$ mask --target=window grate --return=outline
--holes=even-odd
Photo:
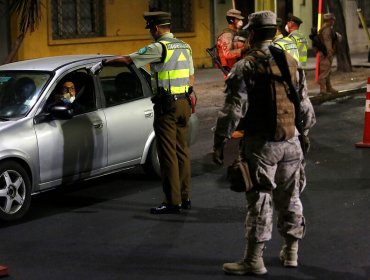
[[[51,0],[52,18],[52,39],[59,39],[86,38],[99,37],[104,36],[104,0]]]
[[[168,0],[150,0],[149,7],[149,11],[165,11],[171,13],[171,32],[193,32],[192,13],[192,9],[191,0],[178,0],[174,1]]]

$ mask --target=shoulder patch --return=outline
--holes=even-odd
[[[147,47],[144,47],[138,50],[139,55],[140,53],[141,55],[146,53],[148,49]]]

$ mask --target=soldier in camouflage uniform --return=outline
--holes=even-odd
[[[299,133],[294,124],[294,106],[288,97],[284,86],[275,81],[273,77],[282,76],[271,54],[269,48],[276,31],[276,15],[270,11],[262,11],[249,15],[247,28],[251,31],[248,39],[253,51],[248,52],[245,58],[235,64],[226,81],[226,96],[225,103],[218,117],[214,138],[214,147],[213,160],[217,163],[222,164],[223,150],[225,143],[238,125],[242,118],[245,131],[240,151],[243,157],[247,159],[254,187],[246,193],[247,202],[246,231],[247,242],[244,257],[238,262],[223,264],[224,273],[237,275],[252,274],[263,274],[267,273],[262,257],[265,246],[265,242],[271,239],[273,220],[273,204],[278,212],[278,229],[284,240],[280,255],[283,266],[288,267],[296,267],[298,256],[298,240],[303,238],[305,231],[305,222],[300,195],[305,183],[304,164],[302,164],[304,158],[298,137]],[[301,92],[301,112],[304,116],[304,133],[307,137],[309,128],[315,124],[315,115],[305,87]],[[306,85],[304,80],[299,81],[298,64],[296,60],[288,54],[285,54],[293,84],[298,90],[299,85]],[[279,123],[281,127],[271,134],[270,128],[275,125],[271,122]],[[274,113],[274,108],[282,106],[284,110]],[[271,92],[276,92],[276,99],[269,97]],[[272,115],[275,119],[268,117]],[[275,86],[275,90],[270,89]]]
[[[338,94],[338,91],[332,87],[330,79],[331,69],[332,64],[337,47],[338,42],[340,42],[342,37],[339,33],[334,31],[333,26],[335,21],[335,17],[332,13],[328,13],[323,16],[324,21],[323,25],[319,31],[319,36],[320,40],[325,46],[327,52],[326,56],[322,51],[319,51],[319,73],[318,82],[320,86],[320,94],[331,94],[329,93]]]

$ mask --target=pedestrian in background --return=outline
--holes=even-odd
[[[158,156],[160,164],[162,181],[165,198],[161,205],[150,209],[151,214],[161,214],[180,213],[182,209],[191,209],[190,197],[191,185],[191,175],[189,153],[187,140],[188,130],[188,122],[191,115],[191,105],[190,96],[192,92],[194,81],[194,71],[191,47],[186,43],[176,38],[170,31],[171,17],[169,13],[160,11],[156,12],[145,12],[146,27],[155,41],[149,45],[132,54],[103,62],[103,66],[128,64],[132,62],[139,68],[149,63],[151,68],[154,110],[155,115],[153,124],[156,137]]]
[[[240,150],[241,155],[248,163],[252,180],[254,187],[246,193],[247,204],[246,229],[247,242],[243,258],[237,262],[223,264],[224,273],[237,275],[252,274],[267,274],[263,259],[263,252],[265,248],[265,242],[271,239],[273,220],[273,204],[278,213],[278,219],[277,224],[279,232],[284,240],[279,257],[284,267],[298,267],[298,241],[303,238],[305,231],[305,220],[303,214],[303,208],[300,198],[302,183],[305,179],[302,148],[298,139],[299,134],[295,126],[295,110],[293,102],[289,99],[286,85],[282,83],[282,75],[275,61],[272,56],[269,48],[276,33],[276,15],[270,11],[263,11],[250,14],[248,18],[249,42],[252,48],[246,55],[244,59],[236,63],[232,69],[226,81],[226,97],[224,106],[219,113],[214,136],[214,149],[213,158],[216,163],[222,163],[223,147],[242,118],[245,132]],[[311,116],[303,116],[305,136],[315,122],[313,107],[307,95],[304,95],[300,103],[301,113]],[[288,69],[291,74],[291,82],[297,89],[303,81],[299,81],[298,62],[285,51],[284,56]]]
[[[326,55],[321,51],[319,49],[319,73],[318,82],[320,86],[320,94],[328,94],[332,93],[335,94],[339,92],[332,87],[330,79],[331,69],[332,64],[334,57],[336,53],[338,43],[341,41],[342,37],[340,33],[334,31],[333,26],[335,22],[335,17],[332,13],[328,13],[323,15],[323,24],[319,32],[319,38],[325,47],[326,51]]]
[[[217,54],[223,67],[228,73],[235,63],[242,58],[243,52],[245,48],[246,38],[238,35],[238,31],[243,27],[243,21],[244,17],[242,16],[240,11],[235,9],[229,9],[226,14],[226,18],[228,25],[218,36],[216,41],[217,41],[216,48],[217,46]],[[223,76],[226,78],[226,75]]]
[[[301,64],[302,68],[306,66],[307,58],[307,54],[308,44],[307,40],[303,34],[299,31],[300,25],[304,22],[299,18],[290,13],[287,18],[287,22],[285,26],[285,30],[289,33],[288,36],[290,38],[294,41],[298,49],[299,55],[299,60]]]

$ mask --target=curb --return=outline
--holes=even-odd
[[[318,92],[315,96],[311,96],[310,99],[312,104],[314,105],[318,105],[325,102],[333,100],[339,98],[349,96],[360,92],[363,90],[366,94],[366,86],[364,86],[362,87],[355,88],[349,89],[341,90],[336,94],[320,95]]]

